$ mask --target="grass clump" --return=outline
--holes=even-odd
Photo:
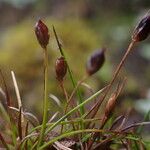
[[[54,121],[59,112],[57,112],[48,119],[48,104],[49,92],[47,87],[48,85],[48,50],[47,46],[49,42],[51,35],[49,32],[48,28],[40,19],[35,26],[35,33],[38,41],[43,51],[44,84],[43,97],[43,119],[41,124],[36,116],[24,110],[22,104],[18,86],[14,72],[12,70],[12,76],[16,94],[18,103],[18,108],[13,105],[6,81],[2,71],[0,71],[2,86],[1,92],[6,101],[6,104],[0,106],[1,113],[6,124],[5,128],[0,133],[1,147],[8,149],[36,149],[40,150],[45,149],[60,149],[67,150],[73,149],[78,150],[83,149],[87,150],[110,149],[146,149],[148,144],[142,139],[140,132],[144,125],[149,125],[150,123],[147,119],[142,122],[134,123],[129,125],[125,125],[128,119],[128,113],[125,115],[121,115],[113,116],[114,110],[117,104],[118,98],[124,87],[127,79],[119,76],[120,71],[124,64],[127,57],[133,49],[135,45],[144,40],[150,35],[150,17],[148,13],[147,16],[142,19],[135,29],[128,47],[120,62],[116,68],[110,82],[104,87],[93,93],[93,89],[85,83],[92,75],[98,72],[106,61],[105,55],[106,48],[103,48],[93,53],[88,60],[86,66],[86,70],[87,74],[80,80],[77,82],[71,69],[67,58],[54,26],[52,28],[60,53],[60,57],[57,58],[55,66],[56,74],[56,78],[64,94],[65,100],[64,112],[58,120]],[[72,86],[72,92],[69,94],[65,87],[64,78],[68,72]],[[88,98],[84,99],[80,89],[80,85],[84,85],[92,93]],[[56,96],[50,95],[51,98],[60,106],[60,101]],[[102,104],[105,100],[106,105],[103,109]],[[102,114],[97,113],[101,109]],[[90,107],[87,105],[90,101]],[[134,129],[138,127],[138,130]]]

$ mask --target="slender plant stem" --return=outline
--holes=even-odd
[[[132,40],[129,45],[126,51],[117,67],[113,76],[112,80],[110,82],[109,86],[108,86],[104,95],[101,99],[100,103],[98,105],[97,110],[101,104],[105,99],[106,98],[108,93],[109,93],[110,90],[118,75],[127,57],[131,51],[134,46],[136,42],[137,41]],[[88,149],[91,150],[91,148],[96,137],[97,133],[96,132],[93,136],[94,139],[93,142],[92,142],[88,145]],[[104,127],[103,124],[101,124],[100,129],[102,129]]]
[[[122,91],[125,84],[125,78],[124,81],[122,83],[118,83],[118,86],[116,90],[114,91],[115,95],[115,100],[116,102],[118,97]],[[102,120],[101,123],[101,127],[102,129],[110,118],[112,114],[113,113],[109,113],[107,117],[107,115],[104,115]],[[111,110],[110,111],[112,112],[114,108]]]
[[[126,51],[126,52],[120,62],[116,69],[116,70],[112,79],[110,83],[110,86],[108,88],[108,90],[107,90],[105,95],[108,95],[106,94],[108,93],[112,86],[112,85],[117,77],[126,59],[130,52],[134,46],[135,45],[135,41],[131,41],[131,43],[129,45],[127,50]],[[105,96],[105,97],[106,97],[107,96]]]
[[[41,131],[38,144],[38,147],[42,144],[44,136],[44,135],[46,128],[47,118],[48,104],[48,91],[47,87],[48,79],[48,54],[47,49],[44,49],[44,97],[43,112],[43,119]]]
[[[131,42],[128,47],[128,48],[125,53],[118,66],[117,67],[112,79],[107,87],[106,91],[103,97],[102,96],[102,101],[101,104],[107,96],[107,94],[108,94],[110,90],[118,75],[127,57],[134,46],[135,45],[135,41],[131,41]]]
[[[68,102],[68,94],[64,86],[64,84],[62,80],[60,83],[60,86],[64,94],[66,101],[67,104]],[[61,133],[62,135],[64,125],[62,123],[61,128],[60,134]],[[66,111],[65,112],[64,110],[64,114],[66,114]],[[65,106],[65,111],[66,109],[66,108]]]
[[[11,72],[12,78],[15,90],[17,99],[17,100],[19,111],[21,107],[22,109],[22,102],[19,90],[17,82],[15,75],[15,74],[12,70]],[[22,111],[23,111],[21,108],[21,122],[24,122],[24,116],[22,115]]]
[[[65,109],[65,115],[66,113],[68,108],[74,95],[78,88],[87,78],[87,76],[84,76],[83,79],[78,82],[76,86],[73,90],[69,98],[68,99]],[[74,105],[70,106],[73,107],[73,106]]]
[[[75,88],[77,84],[74,77],[73,76],[72,72],[69,66],[65,55],[61,45],[58,38],[56,31],[54,26],[53,25],[53,30],[57,43],[58,46],[61,54],[65,59],[67,64],[69,75],[74,88]],[[79,104],[81,104],[83,102],[80,91],[81,90],[77,89],[77,95],[79,100]],[[80,110],[81,115],[85,114],[84,113],[84,107],[81,107]]]
[[[141,126],[146,125],[150,125],[150,121],[146,121],[148,122],[144,122],[132,124],[128,126],[121,130],[121,132],[125,132],[125,131],[130,129],[131,128],[138,127],[136,126],[140,126],[143,125]]]
[[[70,95],[70,99],[67,92],[64,86],[63,80],[61,83],[60,81],[60,85],[63,91],[64,95],[66,99],[66,104],[64,110],[64,116],[67,112],[67,109],[69,105],[72,98]],[[61,133],[62,135],[64,125],[62,124],[61,129]],[[74,123],[71,123],[74,130],[75,130],[75,128]],[[74,89],[75,89],[75,88],[74,87]],[[71,93],[71,95],[72,95],[72,94]],[[73,106],[72,107],[73,109]],[[70,118],[69,117],[69,119],[70,119]],[[80,122],[81,122],[81,121],[80,120]]]
[[[64,84],[62,80],[60,83],[60,86],[64,94],[66,101],[67,103],[68,101],[69,97],[68,99],[68,94],[64,86]]]

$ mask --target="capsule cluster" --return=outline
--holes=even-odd
[[[89,76],[93,75],[94,74],[99,70],[100,70],[103,65],[105,61],[105,48],[103,48],[99,50],[94,52],[89,58],[86,64],[86,71]],[[136,27],[132,35],[132,40],[136,42],[142,41],[146,39],[149,36],[150,32],[150,16],[149,14],[143,18]],[[36,23],[35,28],[35,32],[37,39],[39,43],[43,49],[46,49],[47,45],[48,45],[50,36],[49,33],[48,27],[40,20]],[[64,80],[63,79],[66,74],[67,70],[67,64],[64,58],[65,57],[61,57],[56,60],[55,68],[57,79],[60,81]]]

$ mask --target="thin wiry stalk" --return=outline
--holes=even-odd
[[[121,130],[127,121],[128,117],[130,113],[131,109],[128,109],[124,117],[124,118],[120,124],[117,129],[118,131]]]
[[[61,103],[59,99],[57,99],[59,98],[52,94],[49,94],[49,96],[57,105],[57,106],[61,108]]]
[[[110,83],[108,87],[107,91],[105,95],[106,95],[107,95],[112,86],[118,75],[121,69],[124,64],[125,61],[127,57],[131,51],[135,44],[135,41],[131,41],[131,43],[129,45],[127,50],[126,51],[126,52],[120,62],[116,69],[116,70]],[[103,97],[105,98],[106,96]]]
[[[16,77],[15,77],[15,73],[13,71],[11,71],[12,79],[13,80],[13,83],[15,88],[16,96],[17,96],[18,107],[19,109],[22,108],[22,100],[21,100],[21,96],[20,96],[19,88],[18,88],[18,84],[17,84]],[[21,122],[24,122],[24,118],[23,115],[21,115]],[[21,109],[21,112],[22,112],[22,109]],[[21,113],[22,114],[22,113]]]
[[[86,77],[82,77],[84,78],[78,82],[76,86],[73,90],[69,98],[68,99],[67,103],[65,107],[65,113],[66,113],[70,104],[73,97],[75,93],[79,87],[84,81],[85,79],[86,81]],[[93,94],[94,94],[94,93],[93,92]]]
[[[125,79],[121,82],[123,83],[118,83],[118,86],[115,92],[114,93],[116,94],[115,98],[115,102],[116,102],[118,97],[122,91],[124,87],[126,79]],[[111,115],[107,116],[104,116],[104,121],[102,118],[101,128],[103,128],[108,120],[109,120],[110,116]],[[111,112],[114,110],[110,110]]]
[[[106,90],[104,96],[100,98],[100,99],[95,106],[95,110],[93,111],[95,111],[93,115],[92,114],[92,119],[94,117],[99,109],[99,108],[101,105],[103,101],[104,101],[108,94],[110,90],[118,75],[127,57],[131,51],[135,44],[135,41],[131,41],[131,43],[129,45],[127,50],[126,51],[126,52],[120,62],[118,66],[117,67],[112,79],[108,85]]]
[[[124,115],[120,115],[122,116],[117,117],[114,121],[109,129],[110,130],[116,129],[116,125],[120,122],[121,124],[124,118],[125,118]]]
[[[60,86],[64,94],[66,101],[67,104],[69,100],[67,91],[66,90],[64,86],[64,84],[62,80],[60,83]],[[62,125],[61,128],[61,132],[60,133],[64,132],[63,131],[64,125]],[[64,111],[65,109],[64,114],[66,114],[66,106],[65,108]]]
[[[11,71],[12,78],[15,89],[16,94],[17,98],[18,106],[19,110],[22,106],[22,103],[20,94],[18,86],[15,75],[13,71]]]
[[[123,132],[130,129],[138,126],[149,125],[150,125],[150,121],[146,122],[144,122],[132,124],[128,126],[121,130],[121,132]]]
[[[48,122],[49,123],[50,123],[58,116],[59,112],[57,112],[53,115],[52,115]]]
[[[109,84],[103,97],[102,97],[100,102],[97,106],[97,112],[102,103],[104,101],[108,94],[111,89],[111,88],[117,77],[121,69],[124,64],[127,57],[133,48],[136,42],[137,41],[132,40],[129,45],[127,49],[120,62],[116,69],[112,79],[110,82],[110,84]],[[94,140],[93,139],[93,143],[92,141],[89,146],[89,150],[90,150],[93,144]],[[97,133],[95,133],[96,134],[93,136],[95,140]],[[101,126],[100,129],[104,127],[102,126]]]
[[[46,125],[48,118],[47,114],[48,108],[48,91],[47,87],[48,81],[48,54],[47,49],[44,49],[44,98],[43,113],[43,119],[42,126],[39,139],[38,142],[38,148],[42,143],[44,138],[44,134],[46,129]]]
[[[29,135],[28,134],[28,130],[29,122],[26,123],[25,132],[25,136]],[[28,150],[28,139],[25,143],[25,150]]]
[[[60,81],[60,86],[64,94],[66,100],[68,103],[68,94],[64,86],[63,80],[61,83]]]
[[[69,75],[74,88],[75,88],[77,84],[74,77],[73,76],[72,72],[69,66],[65,55],[61,45],[58,38],[56,31],[54,26],[53,25],[53,30],[57,43],[58,46],[61,54],[65,59],[67,64]],[[81,104],[83,102],[80,91],[81,90],[77,89],[77,95],[79,99],[79,104]],[[84,113],[84,107],[81,107],[80,110],[81,115],[85,114]]]
[[[22,113],[21,114],[22,110],[22,107],[20,107],[18,121],[18,131],[19,139],[22,140],[22,123],[21,119]]]

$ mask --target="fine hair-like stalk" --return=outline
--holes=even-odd
[[[44,97],[43,112],[43,119],[41,131],[38,144],[40,146],[43,140],[45,131],[46,129],[47,118],[48,104],[48,91],[47,87],[48,79],[48,55],[47,48],[45,48],[44,51]]]

